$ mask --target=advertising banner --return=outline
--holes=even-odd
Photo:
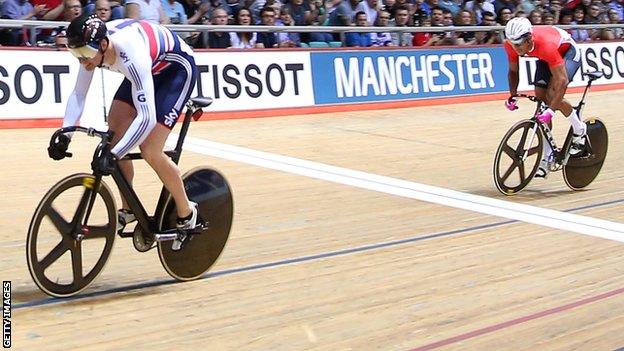
[[[393,51],[375,51],[315,52],[310,53],[313,72],[326,72],[322,74],[314,74],[313,78],[315,103],[322,104],[364,102],[432,98],[473,94],[501,92],[507,90],[507,61],[504,51],[500,48],[467,48]]]
[[[311,73],[308,52],[204,52],[195,54],[199,75],[198,83],[192,96],[200,95],[214,98],[214,102],[209,109],[213,111],[228,111],[305,106],[314,105],[311,81]],[[0,71],[0,119],[59,118],[63,116],[68,98],[74,87],[79,66],[78,61],[66,51],[5,50],[1,51]],[[85,120],[103,120],[104,107],[108,108],[123,77],[117,73],[98,69],[92,80],[82,122],[85,126]]]
[[[196,53],[195,57],[200,73],[200,77],[197,87],[197,94],[214,98],[214,103],[209,108],[213,111],[224,111],[279,108],[287,107],[310,106],[314,105],[312,87],[310,83],[312,78],[308,52],[255,52],[208,52]]]
[[[388,50],[258,51],[204,51],[194,53],[200,75],[193,96],[201,95],[214,98],[210,111],[239,111],[299,107],[437,98],[508,92],[507,72],[508,68],[507,58],[502,46],[484,47],[465,47],[448,48]],[[75,84],[79,63],[68,52],[48,50],[0,50],[0,119],[62,118],[66,104]],[[602,70],[606,75],[594,84],[624,83],[624,49],[619,42],[581,44],[581,72]],[[92,81],[86,104],[83,125],[97,126],[104,122],[104,111],[108,109],[117,89],[123,78],[120,74],[98,69]],[[535,59],[521,59],[520,64],[520,91],[531,90],[535,67]],[[585,82],[579,71],[570,86],[583,86]]]

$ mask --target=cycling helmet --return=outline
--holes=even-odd
[[[100,48],[100,41],[105,38],[106,38],[107,32],[106,24],[95,15],[82,15],[71,22],[66,31],[67,42],[69,51],[75,56],[79,58],[88,59],[95,57]]]
[[[527,18],[523,17],[515,17],[510,20],[507,24],[505,28],[505,35],[508,40],[513,44],[517,45],[522,43],[525,39],[531,35],[533,27],[531,23]]]

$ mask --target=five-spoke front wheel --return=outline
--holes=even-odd
[[[495,157],[493,171],[494,181],[497,188],[500,192],[506,195],[512,195],[520,191],[526,187],[532,179],[537,171],[542,158],[543,148],[543,137],[536,122],[529,120],[522,120],[514,125],[504,136],[497,150]]]
[[[103,181],[96,192],[94,188],[95,178],[91,174],[74,174],[62,180],[50,189],[41,201],[32,218],[27,237],[27,260],[30,273],[34,281],[40,289],[49,295],[57,297],[68,297],[80,292],[90,284],[103,269],[112,249],[116,231],[116,206],[110,190]],[[95,196],[86,227],[82,226],[87,210],[89,199]]]

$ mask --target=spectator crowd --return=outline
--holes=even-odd
[[[1,19],[70,21],[84,13],[93,13],[105,21],[126,18],[140,19],[165,24],[225,25],[233,27],[229,32],[178,32],[194,48],[261,48],[313,46],[317,45],[365,47],[378,46],[421,46],[499,44],[503,41],[503,33],[497,30],[461,31],[462,26],[503,26],[513,17],[527,17],[534,25],[601,24],[621,24],[624,17],[624,0],[0,0],[0,15]],[[9,46],[29,45],[33,42],[40,46],[62,46],[66,44],[63,26],[55,29],[40,29],[35,32],[36,38],[30,38],[31,32],[25,28],[0,29],[0,45]],[[453,27],[451,31],[419,32],[415,33],[391,31],[371,32],[349,31],[343,36],[323,30],[323,26],[386,27]],[[574,29],[569,31],[577,42],[624,38],[623,28],[604,29]],[[281,26],[314,26],[319,32],[290,33],[284,32],[245,32],[236,30],[236,25]]]

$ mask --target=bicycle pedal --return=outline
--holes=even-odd
[[[193,236],[201,234],[208,226],[203,223],[199,223],[194,229],[182,230],[178,230],[178,237],[172,241],[172,250],[177,251],[181,250],[192,238]]]
[[[583,155],[572,156],[570,157],[576,160],[588,160],[593,159],[596,157],[595,154],[581,154]]]
[[[188,234],[192,235],[196,235],[203,234],[201,233],[209,227],[202,225],[198,225],[193,229],[188,231]]]
[[[116,234],[120,237],[122,238],[126,238],[131,237],[134,235],[133,232],[124,232],[123,229],[119,229]]]
[[[174,251],[178,251],[182,249],[190,240],[192,236],[192,235],[185,233],[180,233],[177,238],[173,240],[172,245],[172,250]]]

